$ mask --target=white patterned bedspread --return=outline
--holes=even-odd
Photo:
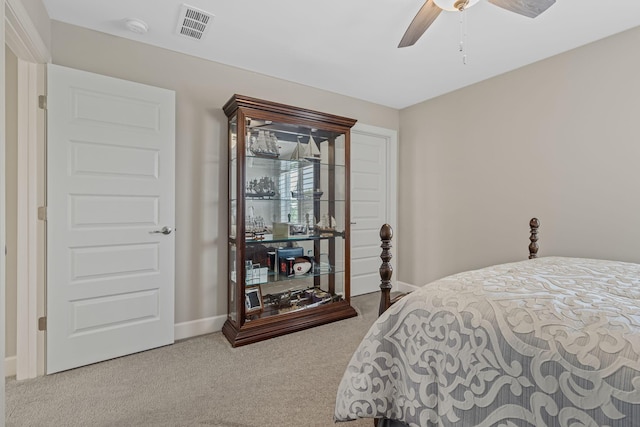
[[[387,311],[375,322],[351,359],[340,384],[335,407],[335,420],[344,421],[366,417],[384,417],[401,421],[413,426],[567,426],[640,426],[640,264],[571,258],[549,257],[490,267],[454,275],[431,283],[404,298]]]

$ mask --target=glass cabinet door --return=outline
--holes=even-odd
[[[248,300],[246,321],[317,307],[344,299],[344,253],[346,222],[346,192],[345,135],[309,127],[247,117],[245,163],[246,179],[244,188],[245,210],[245,227],[246,291],[256,295],[255,287],[260,286],[261,308],[255,308]]]

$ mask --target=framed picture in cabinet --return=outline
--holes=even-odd
[[[253,315],[261,313],[263,310],[263,300],[260,285],[252,286],[246,288],[245,293],[245,313],[248,315]]]

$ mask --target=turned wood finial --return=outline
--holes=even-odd
[[[382,293],[379,308],[379,315],[383,313],[391,304],[390,299],[390,292],[392,287],[391,283],[391,279],[393,271],[390,261],[392,258],[391,249],[392,247],[391,242],[393,235],[393,230],[389,224],[385,224],[381,227],[380,234],[382,252],[380,256],[383,262],[379,269],[379,272],[381,280],[380,288]]]
[[[536,218],[532,218],[529,223],[530,227],[530,237],[529,239],[531,243],[529,245],[529,259],[537,258],[537,254],[539,247],[537,243],[538,239],[538,229],[540,225],[540,221]]]

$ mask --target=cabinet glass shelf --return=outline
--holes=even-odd
[[[268,271],[266,277],[266,281],[260,283],[260,279],[258,275],[256,275],[256,279],[247,278],[247,286],[258,285],[267,286],[271,284],[279,284],[285,282],[290,283],[290,282],[326,276],[332,274],[339,274],[344,273],[344,268],[336,268],[336,266],[320,265],[320,272],[311,272],[303,274],[293,275],[288,276],[271,270]],[[233,274],[232,279],[237,278]]]
[[[273,238],[271,234],[262,239],[257,239],[245,238],[245,242],[247,245],[256,244],[283,243],[295,242],[314,241],[327,240],[339,238],[344,238],[344,232],[335,231],[337,232],[333,235],[329,236],[305,236],[285,238]],[[231,239],[232,242],[235,243],[235,239]]]
[[[284,157],[265,157],[248,154],[245,156],[248,167],[265,168],[274,168],[274,170],[287,171],[316,165],[322,167],[330,169],[337,169],[344,168],[345,164],[328,164],[326,159],[319,158],[315,159],[288,159]]]
[[[316,201],[325,203],[330,202],[344,203],[346,200],[341,199],[337,199],[329,200],[322,198],[314,198],[313,196],[295,197],[280,197],[277,195],[270,198],[267,196],[258,196],[254,197],[248,196],[244,199],[247,203],[260,202],[271,202],[275,201],[284,202],[300,202],[298,201],[312,202]],[[230,199],[230,201],[235,202],[238,200],[236,199]]]

